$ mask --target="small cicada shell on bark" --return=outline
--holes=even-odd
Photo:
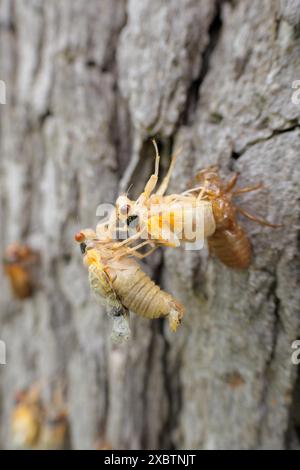
[[[40,396],[40,389],[38,386],[34,386],[29,389],[22,390],[16,394],[14,405],[11,417],[11,433],[13,446],[18,449],[33,449],[37,448],[40,439],[44,412]]]
[[[3,262],[5,273],[9,279],[14,296],[19,299],[25,299],[31,297],[34,291],[34,271],[39,259],[38,253],[32,250],[29,246],[15,243],[9,246],[8,246],[5,252]]]
[[[122,309],[126,309],[146,318],[152,319],[157,318],[164,317],[168,318],[171,330],[175,331],[180,323],[184,313],[184,309],[182,305],[169,294],[160,289],[143,271],[140,266],[133,257],[144,257],[132,249],[121,246],[119,242],[110,241],[104,243],[97,239],[96,234],[89,231],[81,231],[75,238],[81,245],[81,249],[84,254],[84,264],[89,268],[89,277],[91,289],[97,297],[104,299],[108,306],[116,312],[115,315]]]
[[[213,166],[199,172],[196,177],[196,180],[201,189],[204,198],[211,203],[216,226],[216,230],[207,238],[210,252],[220,259],[222,263],[231,268],[243,269],[249,266],[251,259],[252,251],[250,241],[246,232],[237,219],[239,213],[251,220],[262,225],[273,228],[277,228],[282,226],[273,224],[249,213],[234,203],[234,198],[239,195],[257,190],[262,188],[262,184],[258,184],[243,188],[235,188],[238,177],[236,173],[226,185],[221,179],[217,167]]]

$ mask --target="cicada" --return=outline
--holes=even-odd
[[[98,299],[105,302],[111,311],[114,318],[122,317],[126,312],[131,311],[143,317],[151,319],[163,317],[167,317],[169,321],[170,330],[175,331],[180,323],[184,313],[184,308],[173,296],[164,291],[152,281],[148,275],[147,276],[133,257],[142,258],[143,256],[132,248],[130,249],[121,245],[121,243],[111,240],[104,242],[98,239],[95,232],[89,229],[82,231],[75,236],[76,241],[80,243],[81,249],[84,256],[84,264],[88,267],[90,287]]]
[[[273,224],[249,213],[234,203],[234,197],[249,192],[255,191],[262,188],[262,183],[247,187],[234,189],[239,175],[235,174],[226,185],[219,176],[218,167],[213,166],[199,172],[196,177],[197,182],[201,184],[204,189],[204,196],[211,205],[216,225],[216,231],[207,238],[210,252],[219,258],[222,263],[231,268],[243,269],[248,267],[251,260],[252,250],[249,238],[245,230],[239,222],[237,218],[238,213],[255,222],[268,227],[275,228],[281,227],[281,225]]]
[[[204,240],[207,240],[210,252],[217,256],[226,266],[233,268],[245,268],[249,265],[251,258],[251,247],[249,239],[245,231],[239,222],[237,216],[239,212],[253,221],[266,226],[274,228],[280,227],[248,213],[233,202],[235,196],[262,188],[261,184],[243,188],[234,189],[239,175],[235,174],[228,183],[224,183],[220,177],[217,166],[210,167],[199,172],[196,177],[195,186],[179,194],[165,195],[175,163],[176,154],[172,159],[168,172],[157,191],[153,192],[158,181],[159,159],[159,154],[157,146],[154,140],[156,152],[155,170],[148,181],[141,195],[135,200],[130,200],[127,195],[122,195],[117,198],[115,209],[107,225],[99,224],[97,228],[97,234],[101,239],[106,227],[110,237],[113,230],[117,231],[121,220],[129,228],[133,223],[135,227],[135,233],[128,236],[120,243],[120,247],[132,247],[136,250],[150,243],[153,251],[157,246],[179,246],[182,242],[187,245],[201,242],[197,247],[202,248]]]
[[[40,397],[40,391],[39,387],[35,386],[31,388],[19,391],[16,395],[14,403],[14,407],[11,418],[11,429],[13,446],[20,449],[32,449],[37,447],[40,439],[44,411]]]
[[[126,236],[120,246],[132,246],[136,240],[145,240],[134,249],[138,249],[148,244],[159,246],[169,246],[174,247],[179,246],[183,243],[189,243],[202,242],[215,231],[216,227],[211,203],[205,200],[204,191],[198,191],[190,190],[177,194],[165,195],[174,167],[176,159],[176,153],[172,158],[170,166],[166,175],[158,189],[154,192],[158,181],[160,157],[156,142],[153,141],[156,152],[154,173],[150,177],[143,191],[136,201],[129,199],[127,195],[122,195],[117,198],[115,208],[107,224],[98,224],[96,231],[99,238],[103,238],[106,229],[109,239],[113,233],[122,232],[124,224],[126,229],[133,228],[134,235]]]
[[[34,288],[33,273],[33,269],[39,258],[38,253],[34,251],[27,245],[22,245],[18,243],[15,243],[7,247],[3,260],[4,270],[9,279],[15,297],[19,299],[25,299],[32,296]]]

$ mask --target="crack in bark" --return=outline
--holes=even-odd
[[[125,9],[125,14],[123,22],[116,34],[117,36],[114,45],[114,49],[110,57],[110,61],[102,66],[102,72],[110,72],[114,78],[115,100],[115,104],[111,129],[111,136],[116,153],[116,159],[118,167],[118,179],[121,180],[122,174],[129,160],[130,150],[132,147],[132,122],[129,109],[127,102],[122,100],[122,95],[120,91],[117,61],[117,49],[121,34],[128,22],[128,15],[126,7]],[[122,102],[124,106],[123,112],[127,115],[127,119],[122,118],[120,107],[119,107]],[[127,126],[126,133],[121,127],[121,122]],[[126,141],[125,145],[123,144],[125,134],[126,136]],[[125,153],[126,158],[123,157]]]
[[[295,130],[300,128],[300,125],[296,119],[296,123],[285,129],[275,129],[270,136],[263,138],[258,138],[247,144],[243,150],[239,152],[237,152],[233,150],[231,154],[231,159],[236,160],[237,160],[244,155],[243,154],[247,152],[248,149],[257,144],[260,143],[266,142],[277,136],[285,133],[292,132]]]
[[[202,54],[202,58],[199,73],[197,78],[193,80],[187,93],[186,105],[179,121],[179,126],[184,125],[192,125],[195,120],[197,106],[199,99],[201,86],[205,78],[209,71],[211,58],[219,40],[222,27],[221,8],[222,0],[216,0],[215,9],[216,7],[215,13],[208,30],[208,43]]]
[[[276,293],[277,287],[277,279],[275,276],[274,282],[270,285],[269,295],[267,295],[267,301],[273,296],[274,304],[274,321],[272,335],[272,343],[270,352],[269,356],[266,361],[264,371],[264,381],[261,399],[262,415],[261,413],[260,424],[258,434],[257,444],[258,448],[262,442],[263,425],[269,410],[268,409],[268,400],[269,390],[272,383],[271,378],[275,358],[279,332],[280,328],[284,329],[282,321],[279,313],[280,309],[281,302],[279,298]]]
[[[148,399],[148,395],[147,391],[149,390],[149,372],[152,368],[152,364],[153,354],[155,343],[155,324],[150,324],[151,332],[151,339],[149,344],[147,360],[146,359],[143,384],[144,391],[143,396],[143,400],[144,404],[143,405],[144,425],[141,434],[141,445],[142,449],[148,449],[148,431],[149,427],[147,422],[149,405]]]
[[[291,443],[294,436],[297,440],[298,448],[300,448],[300,398],[299,400],[300,394],[300,369],[298,364],[297,369],[297,374],[293,391],[293,395],[291,404],[290,409],[288,424],[287,430],[286,431],[284,440],[286,449],[291,449]]]

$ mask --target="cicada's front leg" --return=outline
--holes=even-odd
[[[170,165],[168,171],[159,188],[156,192],[155,195],[160,196],[164,196],[165,193],[168,187],[170,180],[172,174],[174,169],[178,153],[180,152],[180,149],[172,156]]]
[[[154,144],[156,154],[155,159],[155,169],[154,174],[151,175],[148,181],[145,186],[144,190],[139,197],[136,202],[137,205],[141,205],[143,206],[148,200],[155,188],[158,180],[159,169],[159,165],[160,157],[157,145],[155,140],[153,138],[153,146]]]

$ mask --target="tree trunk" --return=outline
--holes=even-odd
[[[298,370],[291,360],[291,343],[300,336],[299,293],[299,129],[300,107],[292,82],[300,78],[299,0],[231,0],[88,0],[0,0],[0,79],[6,83],[6,105],[1,104],[0,181],[1,253],[11,241],[27,242],[41,253],[39,284],[32,299],[15,301],[1,270],[0,337],[7,345],[7,365],[0,366],[1,400],[1,446],[11,448],[10,417],[15,391],[38,380],[47,386],[58,379],[65,381],[71,433],[71,448],[94,448],[98,439],[109,442],[113,448],[193,448],[210,449],[299,448],[299,389]],[[113,346],[110,340],[110,320],[90,294],[86,272],[73,234],[81,228],[96,226],[96,209],[99,203],[115,201],[117,195],[134,183],[133,196],[141,190],[154,165],[154,152],[149,137],[157,137],[162,155],[162,169],[166,168],[174,148],[181,147],[170,189],[183,191],[198,169],[218,163],[225,179],[238,170],[241,187],[263,181],[265,189],[245,196],[240,205],[284,227],[274,230],[243,220],[254,250],[251,268],[243,271],[230,270],[204,251],[166,249],[150,259],[152,276],[187,307],[182,326],[174,335],[163,320],[148,321],[131,314],[132,339],[127,345]]]

